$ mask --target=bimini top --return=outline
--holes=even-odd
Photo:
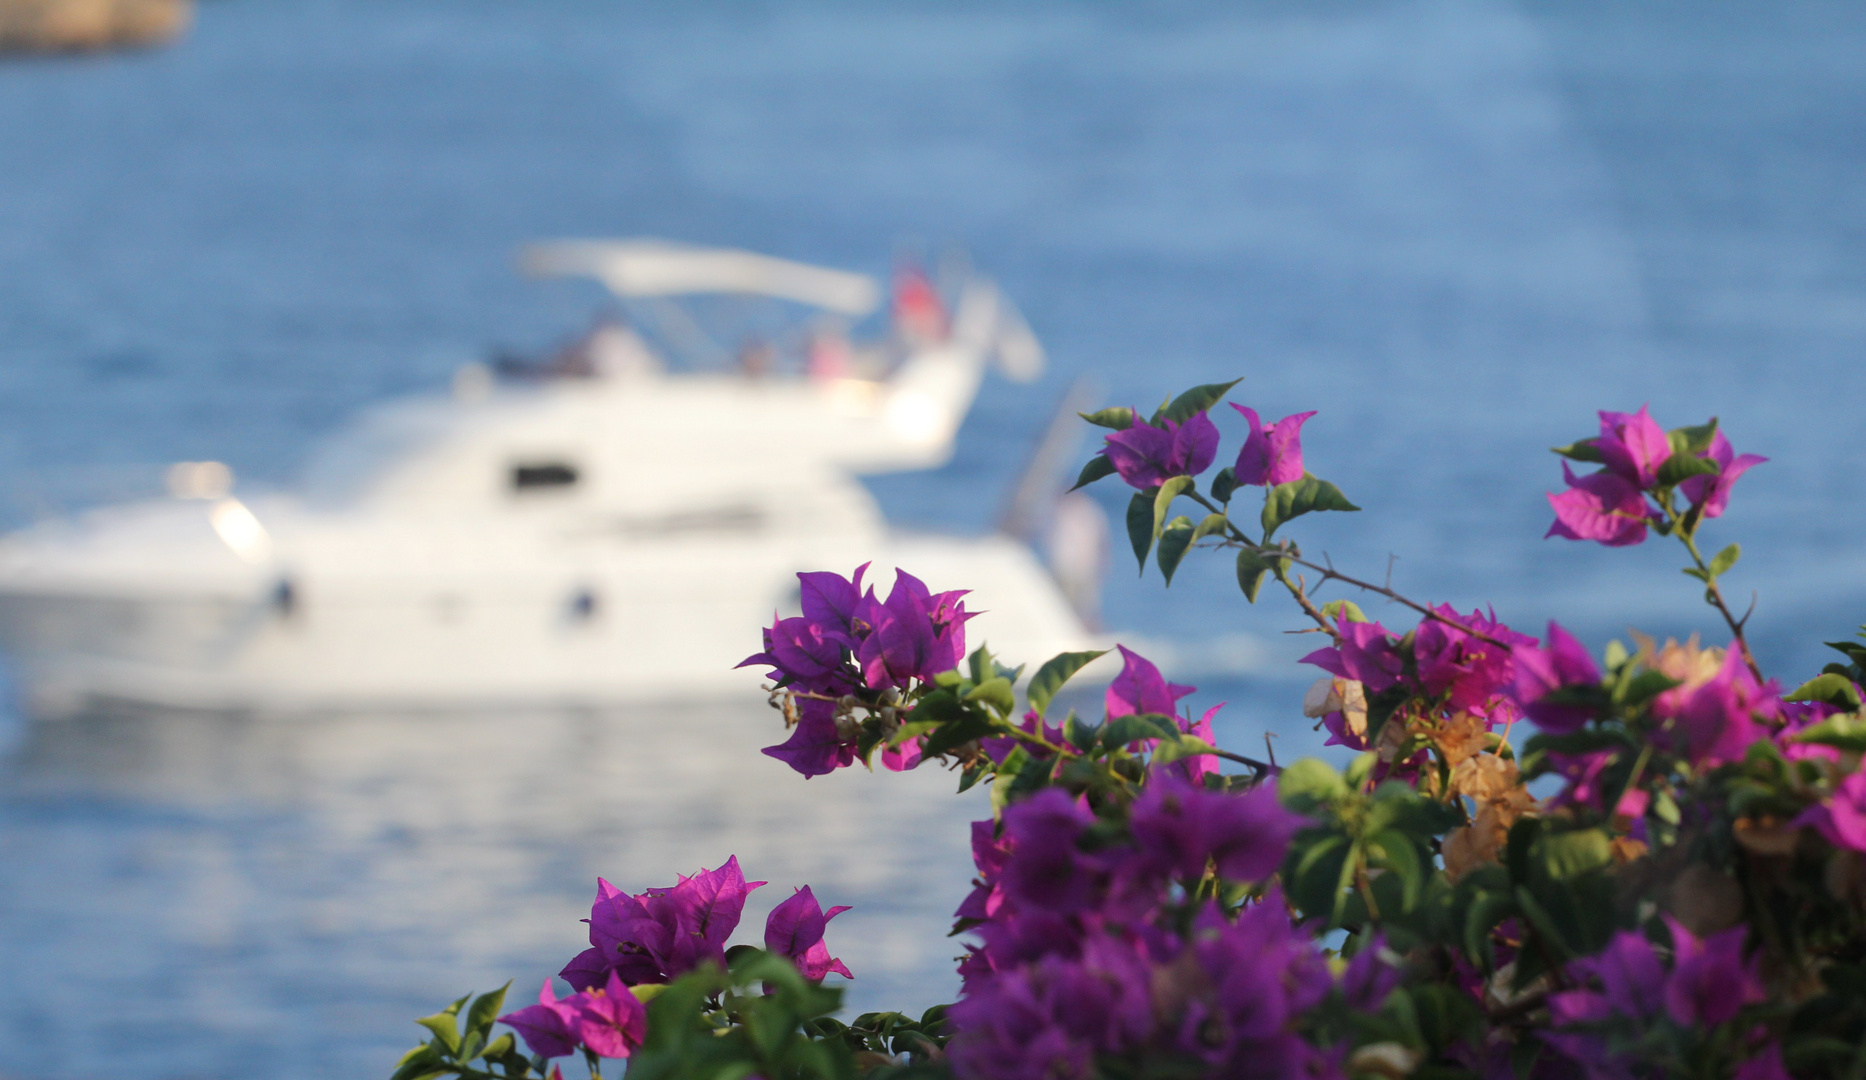
[[[617,241],[558,241],[530,245],[521,251],[520,266],[534,276],[594,276],[621,298],[713,293],[749,294],[797,302],[855,317],[869,313],[881,302],[881,287],[869,276],[789,261],[739,250],[701,248],[660,240],[636,239]]]

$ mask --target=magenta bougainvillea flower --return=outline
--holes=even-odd
[[[1403,980],[1404,971],[1387,960],[1388,954],[1385,937],[1377,932],[1371,940],[1365,943],[1343,970],[1340,981],[1341,995],[1350,1008],[1368,1012],[1377,1012]]]
[[[1794,1080],[1783,1059],[1781,1042],[1771,1041],[1752,1056],[1738,1065],[1731,1074],[1733,1080]]]
[[[1603,470],[1577,478],[1564,460],[1563,473],[1570,490],[1546,496],[1557,517],[1545,535],[1578,540],[1591,540],[1610,547],[1634,545],[1643,542],[1655,513],[1650,509],[1640,488],[1614,471]]]
[[[1198,911],[1188,937],[1127,925],[1118,933],[1087,931],[1072,945],[968,979],[966,996],[950,1011],[959,1033],[949,1048],[959,1076],[1019,1080],[1029,1077],[1089,1077],[1098,1055],[1119,1055],[1149,1047],[1181,1053],[1202,1064],[1206,1076],[1305,1077],[1340,1075],[1328,1051],[1318,1051],[1294,1030],[1300,1014],[1324,1001],[1335,985],[1318,950],[1292,926],[1279,891],[1272,887],[1263,901],[1246,907],[1234,921],[1209,904]],[[1391,976],[1357,967],[1356,977],[1368,994],[1392,990]]]
[[[779,686],[837,696],[863,685],[872,690],[901,688],[957,667],[964,654],[964,623],[974,615],[963,607],[964,590],[933,593],[918,578],[900,569],[887,600],[878,600],[873,589],[857,594],[867,563],[850,580],[830,572],[799,573],[802,616],[777,619],[764,633],[764,650],[741,661],[738,666],[767,665]],[[845,662],[852,657],[856,668]]]
[[[1378,622],[1359,623],[1350,621],[1344,614],[1337,619],[1338,645],[1317,650],[1301,658],[1300,663],[1312,664],[1336,676],[1361,682],[1369,694],[1377,693],[1398,683],[1405,665],[1392,634]]]
[[[1740,648],[1733,643],[1715,677],[1696,687],[1681,686],[1660,694],[1653,702],[1652,716],[1672,720],[1672,739],[1676,749],[1700,765],[1715,765],[1742,760],[1749,745],[1769,732],[1758,720],[1758,716],[1773,719],[1780,715],[1780,688],[1773,680],[1761,684],[1747,666]]]
[[[963,624],[972,617],[961,602],[965,589],[934,594],[916,577],[897,569],[896,581],[885,603],[876,601],[872,591],[857,605],[855,618],[872,627],[855,652],[869,689],[905,688],[915,681],[930,681],[934,676],[957,667],[964,654]]]
[[[1600,412],[1601,434],[1592,442],[1606,466],[1599,471],[1576,478],[1565,461],[1563,467],[1568,490],[1548,497],[1557,517],[1546,535],[1599,542],[1607,546],[1627,546],[1644,541],[1650,523],[1661,520],[1659,512],[1647,504],[1645,495],[1659,487],[1659,472],[1673,455],[1670,437],[1642,408],[1635,414]],[[1717,472],[1688,477],[1676,486],[1701,518],[1716,518],[1725,511],[1733,483],[1752,467],[1768,460],[1758,455],[1737,456],[1724,434],[1718,430],[1700,457],[1717,465]]]
[[[856,609],[863,596],[862,580],[871,563],[864,563],[847,579],[831,571],[798,572],[800,605],[803,618],[816,626],[826,635],[842,635],[846,645],[852,643],[855,636],[854,620]]]
[[[645,1006],[612,971],[605,987],[585,990],[562,1003],[574,1009],[573,1026],[582,1045],[601,1058],[626,1059],[645,1041],[648,1020]]]
[[[988,738],[980,740],[980,749],[993,763],[1002,763],[1015,748],[1022,746],[1031,757],[1041,759],[1052,757],[1053,752],[1035,744],[1008,735]],[[1065,737],[1061,728],[1047,723],[1035,711],[1027,711],[1019,725],[1021,730],[1041,737],[1053,745],[1061,745]]]
[[[1679,484],[1678,490],[1695,507],[1701,507],[1701,516],[1708,519],[1719,517],[1726,509],[1730,492],[1736,480],[1755,465],[1767,462],[1768,458],[1752,454],[1736,455],[1720,429],[1714,436],[1706,457],[1718,464],[1718,473],[1691,477]]]
[[[764,631],[765,651],[742,662],[739,666],[757,663],[769,664],[780,682],[785,685],[821,685],[821,680],[841,669],[844,649],[850,644],[842,635],[827,630],[804,617],[774,620],[773,626]]]
[[[1180,423],[1164,418],[1157,427],[1136,419],[1129,428],[1106,436],[1104,454],[1124,481],[1138,490],[1157,488],[1175,476],[1197,476],[1212,464],[1219,440],[1218,430],[1203,410]]]
[[[995,822],[988,820],[973,822],[971,826],[971,844],[975,865],[978,871],[973,890],[955,913],[957,918],[967,920],[985,920],[995,914],[1003,904],[1003,893],[998,881],[1010,853],[1009,836],[1000,838],[995,835]]]
[[[1537,639],[1514,631],[1496,619],[1494,613],[1475,610],[1465,616],[1446,604],[1431,609],[1448,621],[1423,619],[1414,633],[1413,652],[1420,680],[1427,694],[1447,696],[1450,709],[1480,711],[1496,695],[1513,686],[1515,676],[1514,649],[1534,647]],[[1467,629],[1505,643],[1499,645],[1472,635]]]
[[[855,763],[857,748],[855,742],[840,732],[835,719],[835,706],[833,702],[816,699],[802,699],[797,702],[798,722],[785,743],[764,748],[761,752],[785,763],[807,778],[826,774]]]
[[[1837,762],[1842,758],[1837,747],[1813,743],[1796,742],[1794,737],[1844,710],[1834,705],[1821,701],[1784,702],[1780,705],[1783,726],[1775,732],[1775,743],[1784,756],[1791,761],[1814,759]],[[1855,684],[1855,694],[1861,689]]]
[[[1670,972],[1656,947],[1642,934],[1621,930],[1602,953],[1575,961],[1569,971],[1590,984],[1588,988],[1562,991],[1549,997],[1551,1019],[1556,1030],[1542,1036],[1546,1043],[1582,1066],[1589,1076],[1637,1076],[1625,1051],[1614,1049],[1629,1041],[1611,1039],[1602,1025],[1623,1024],[1641,1035],[1661,1016],[1686,1029],[1706,1029],[1736,1019],[1744,1007],[1767,1000],[1758,957],[1744,958],[1746,926],[1736,926],[1701,940],[1667,914],[1672,943]]]
[[[885,602],[861,585],[869,564],[862,564],[849,579],[832,572],[798,573],[801,616],[777,619],[764,632],[764,649],[738,665],[766,665],[775,684],[796,692],[796,724],[786,742],[762,750],[809,778],[854,764],[858,748],[855,729],[840,724],[834,700],[859,691],[908,690],[958,666],[965,652],[964,623],[973,617],[962,602],[965,590],[932,593],[917,577],[900,570]],[[882,765],[896,772],[919,764],[920,743],[916,740],[880,750]]]
[[[1104,698],[1106,714],[1109,719],[1142,713],[1172,716],[1176,714],[1178,700],[1193,692],[1196,688],[1167,682],[1153,663],[1123,646],[1116,645],[1123,661],[1123,669],[1109,685]]]
[[[1078,911],[1094,906],[1107,869],[1100,860],[1079,851],[1076,841],[1096,817],[1083,803],[1059,788],[1047,788],[1005,811],[1005,830],[1016,856],[1007,863],[1002,881],[1007,896],[1016,902],[1055,911]]]
[[[1129,826],[1140,848],[1139,865],[1157,874],[1197,880],[1205,874],[1208,863],[1215,866],[1220,876],[1233,881],[1256,881],[1267,877],[1280,866],[1291,839],[1307,820],[1278,804],[1273,786],[1261,786],[1243,794],[1209,792],[1193,787],[1169,773],[1154,777],[1132,808]]]
[[[1585,807],[1598,811],[1606,812],[1608,799],[1618,796],[1611,813],[1635,820],[1643,816],[1651,798],[1645,790],[1637,788],[1624,791],[1606,782],[1606,769],[1616,761],[1617,750],[1597,750],[1583,753],[1548,752],[1546,756],[1547,765],[1551,772],[1567,781],[1566,787],[1551,798],[1551,806]]]
[[[703,870],[690,877],[683,876],[672,888],[652,888],[632,897],[599,878],[597,899],[591,911],[589,937],[592,948],[575,957],[559,975],[580,991],[600,984],[612,970],[628,985],[665,982],[708,961],[725,967],[724,944],[738,924],[748,894],[766,882],[746,882],[734,855],[717,870]]]
[[[1713,1026],[1735,1018],[1743,1006],[1766,1001],[1767,995],[1759,971],[1759,956],[1744,960],[1747,927],[1739,925],[1701,940],[1667,914],[1673,942],[1673,969],[1666,981],[1663,997],[1667,1014],[1680,1026]]]
[[[1299,431],[1306,420],[1317,414],[1313,411],[1291,415],[1267,426],[1263,424],[1258,413],[1248,407],[1232,404],[1233,408],[1246,418],[1250,430],[1234,466],[1235,480],[1240,485],[1273,486],[1301,479],[1305,475]]]
[[[1797,826],[1813,827],[1833,846],[1866,853],[1866,772],[1856,772],[1840,782],[1830,798],[1803,811],[1793,822]]]
[[[1189,951],[1196,964],[1186,985],[1168,987],[1189,994],[1170,1036],[1176,1049],[1206,1063],[1217,1076],[1303,1077],[1316,1074],[1323,1055],[1291,1029],[1299,1014],[1321,1003],[1334,985],[1324,961],[1313,945],[1292,928],[1279,889],[1272,887],[1263,901],[1245,908],[1233,922],[1208,905],[1195,922]],[[1338,1075],[1337,1070],[1325,1070],[1319,1075]]]
[[[807,979],[820,980],[832,972],[853,979],[852,975],[841,960],[830,957],[823,939],[828,921],[850,907],[837,906],[824,913],[808,885],[798,889],[770,913],[765,927],[765,942],[767,950],[791,959]]]
[[[585,990],[558,1001],[547,978],[542,985],[538,1004],[498,1018],[519,1033],[533,1053],[549,1058],[568,1056],[581,1047],[603,1058],[625,1059],[646,1039],[647,1010],[612,970],[604,987]]]
[[[1097,1054],[1126,1052],[1141,1045],[1154,1029],[1147,962],[1130,946],[1102,936],[1086,942],[1078,956],[1049,955],[990,980],[952,1007],[951,1016],[964,1034],[952,1044],[952,1056],[959,1075],[994,1080],[1025,1080],[1032,1077],[1090,1077]]]
[[[1548,626],[1547,645],[1542,647],[1518,647],[1513,650],[1515,669],[1514,697],[1524,713],[1542,729],[1557,734],[1571,733],[1584,725],[1594,715],[1584,707],[1545,701],[1556,689],[1599,684],[1600,673],[1592,657],[1582,644],[1552,620]]]
[[[1671,457],[1672,449],[1667,432],[1648,415],[1647,407],[1643,405],[1636,414],[1600,411],[1600,434],[1595,443],[1608,470],[1645,492],[1656,486],[1658,469]]]
[[[578,1010],[572,1000],[558,1001],[547,977],[543,982],[537,1004],[497,1018],[498,1022],[506,1024],[519,1033],[533,1053],[548,1058],[562,1057],[574,1053],[581,1037],[577,1029]]]
[[[1219,770],[1216,759],[1210,754],[1195,754],[1167,764],[1165,769],[1195,785],[1202,784],[1204,777],[1217,774]],[[1216,746],[1213,719],[1226,703],[1221,702],[1205,710],[1198,721],[1188,724],[1181,718],[1180,724],[1183,732],[1209,745]]]

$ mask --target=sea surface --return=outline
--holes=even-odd
[[[1307,464],[1366,509],[1307,520],[1291,531],[1311,550],[1424,599],[1479,605],[1532,632],[1553,616],[1597,645],[1628,630],[1719,635],[1665,544],[1615,551],[1542,538],[1560,468],[1546,447],[1593,434],[1593,410],[1650,407],[1668,427],[1718,416],[1739,451],[1767,455],[1706,538],[1744,544],[1729,590],[1754,608],[1756,652],[1784,680],[1808,675],[1866,613],[1866,8],[1842,2],[1491,2],[680,4],[450,0],[205,0],[185,42],[142,54],[0,62],[0,522],[140,493],[170,460],[227,460],[246,489],[289,486],[314,443],[372,401],[444,389],[456,368],[501,347],[538,351],[583,326],[599,297],[526,283],[513,272],[514,248],[537,237],[648,235],[737,246],[884,274],[897,253],[966,254],[1020,304],[1052,358],[1037,385],[988,382],[949,467],[871,484],[903,526],[981,531],[1067,385],[1087,376],[1103,401],[1148,406],[1189,384],[1246,376],[1234,397],[1273,417],[1308,410]],[[737,855],[762,889],[747,928],[796,884],[855,909],[832,924],[831,945],[856,973],[850,1006],[921,1008],[955,992],[944,927],[970,876],[964,823],[983,811],[941,772],[797,779],[755,750],[776,737],[774,716],[757,701],[704,708],[255,721],[207,716],[99,716],[63,725],[0,724],[0,1072],[16,1080],[374,1077],[416,1038],[410,1018],[511,977],[523,997],[576,950],[598,874],[634,891]],[[1105,593],[1110,625],[1176,659],[1200,706],[1226,699],[1224,741],[1253,753],[1271,731],[1284,758],[1312,750],[1288,606],[1243,604],[1222,558],[1188,564],[1169,592],[1120,556]]]

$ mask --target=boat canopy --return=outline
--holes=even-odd
[[[869,314],[880,303],[881,289],[875,280],[865,275],[813,266],[740,250],[703,248],[659,240],[640,239],[616,241],[559,241],[530,245],[521,252],[520,265],[529,274],[546,277],[593,276],[621,298],[716,293],[748,294],[792,301],[855,317]]]

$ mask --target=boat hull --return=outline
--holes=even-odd
[[[338,711],[450,709],[690,700],[756,696],[764,672],[734,666],[761,647],[759,630],[777,614],[795,611],[795,569],[853,570],[854,551],[827,565],[797,565],[743,550],[696,551],[691,544],[679,551],[570,569],[561,565],[528,573],[490,566],[480,574],[303,575],[290,583],[253,581],[245,594],[177,591],[105,594],[0,586],[0,645],[8,650],[23,706],[41,720],[136,706],[289,715]],[[1038,663],[1056,653],[1095,645],[1028,549],[1007,538],[903,538],[886,543],[868,578],[885,594],[898,564],[937,589],[971,588],[968,606],[984,611],[967,626],[969,645],[986,644],[1007,661]]]

